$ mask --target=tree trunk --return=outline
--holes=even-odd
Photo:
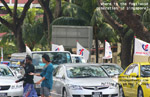
[[[16,33],[15,31],[13,32],[17,34],[15,34],[15,38],[17,43],[18,52],[25,52],[25,46],[22,36],[22,30],[21,27],[17,28]]]
[[[55,18],[57,18],[61,16],[61,0],[56,0],[55,15]]]
[[[53,16],[50,8],[49,7],[50,0],[42,1],[44,0],[38,0],[43,9],[46,16],[47,22],[48,31],[46,32],[49,33],[45,36],[47,36],[48,44],[49,49],[51,49],[51,44],[50,46],[51,42],[51,30],[50,32],[51,28],[50,30],[50,25],[53,20]]]
[[[121,57],[120,55],[121,61],[121,65],[124,69],[131,63],[132,59],[131,56],[132,58],[131,53],[132,39],[125,37],[123,39],[122,37],[121,44]]]

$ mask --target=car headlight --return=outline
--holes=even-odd
[[[69,85],[68,83],[68,88],[72,90],[82,90],[82,87],[77,85]]]
[[[118,88],[119,84],[118,86],[118,83],[110,83],[109,88],[111,89]]]
[[[15,89],[22,88],[24,86],[20,84],[15,84],[17,85],[13,85],[12,84],[11,89]]]
[[[148,88],[150,88],[150,84],[147,83],[146,86]]]

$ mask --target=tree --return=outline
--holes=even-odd
[[[120,19],[122,23],[121,23],[114,19],[113,18],[107,10],[101,10],[102,13],[107,22],[117,31],[121,38],[121,63],[123,68],[124,68],[130,64],[131,62],[132,57],[131,50],[131,46],[134,34],[134,33],[128,33],[132,31],[129,30],[131,29],[135,32],[137,36],[141,38],[141,39],[146,41],[150,41],[150,34],[148,30],[142,23],[140,20],[140,16],[138,14],[134,14],[133,10],[132,9],[128,10],[127,11],[127,7],[134,7],[131,5],[129,5],[129,2],[133,3],[133,0],[126,0],[126,4],[127,4],[124,9],[124,10],[121,9],[117,1],[115,0],[110,0],[113,7],[115,7],[119,9],[114,11],[114,12],[116,16]],[[98,0],[99,2],[99,6],[102,7],[106,7],[102,4],[103,2],[103,0]]]
[[[12,22],[9,22],[1,17],[0,18],[0,22],[10,29],[14,34],[17,44],[18,51],[20,52],[24,52],[25,50],[25,46],[24,42],[22,38],[22,28],[23,22],[25,18],[27,12],[30,7],[30,3],[31,4],[33,0],[28,0],[25,4],[22,12],[20,16],[17,12],[17,10],[18,0],[15,0],[13,11],[12,11],[5,1],[6,0],[0,0],[2,4],[3,4],[11,18],[12,18]]]
[[[47,39],[49,50],[51,47],[50,48],[51,39],[50,37],[51,35],[50,23],[51,24],[53,20],[53,15],[49,6],[50,2],[50,0],[38,0],[38,1],[42,7],[44,11],[44,26],[48,28],[46,29],[45,30],[45,35]],[[46,18],[45,19],[45,17],[46,17]]]
[[[100,40],[103,44],[105,41],[105,40],[113,42],[117,41],[114,39],[116,39],[115,35],[115,31],[114,30],[109,24],[104,21],[104,18],[102,14],[101,13],[99,8],[96,8],[94,11],[93,15],[91,19],[91,25],[92,25],[94,29],[93,28],[94,34],[95,43],[96,49],[96,63],[98,63],[98,56],[99,58],[98,54],[99,56],[98,47],[98,40]]]
[[[29,9],[29,11],[27,13],[26,17],[24,21],[23,28],[23,38],[24,42],[28,45],[31,50],[36,46],[34,45],[40,44],[40,42],[44,34],[43,31],[43,25],[42,27],[43,23],[42,25],[43,21],[41,16],[40,18],[40,15],[43,14],[43,10],[42,9],[32,8],[33,9]]]

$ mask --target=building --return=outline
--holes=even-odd
[[[18,7],[24,7],[25,3],[29,0],[18,0]],[[33,8],[31,7],[36,7],[37,8],[41,7],[39,3],[38,4],[38,0],[34,0],[31,5],[30,7]],[[14,4],[15,0],[5,0],[5,1],[8,5],[9,6],[14,6]],[[0,1],[0,5],[1,7],[4,6]]]

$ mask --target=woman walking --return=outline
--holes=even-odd
[[[41,82],[41,90],[40,88],[41,97],[51,97],[50,89],[51,90],[52,89],[53,81],[53,66],[51,62],[50,63],[50,59],[49,56],[46,54],[45,53],[42,57],[43,64],[44,62],[45,64],[44,68],[42,72],[43,73],[37,74],[39,73],[32,73],[31,71],[30,75],[42,76],[41,77],[43,78],[37,82],[36,83],[36,84],[40,84]]]

